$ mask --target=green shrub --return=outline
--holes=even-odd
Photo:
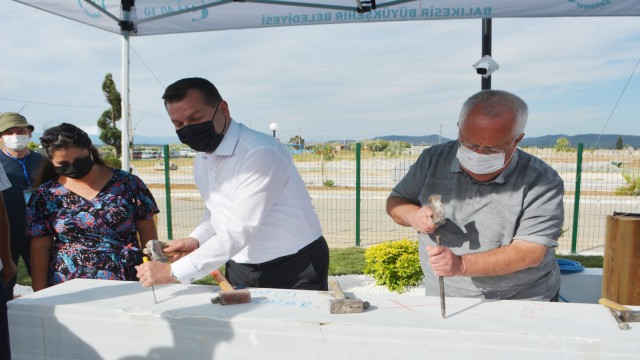
[[[636,196],[640,195],[640,176],[636,176],[632,174],[627,174],[623,173],[622,175],[627,185],[619,187],[615,190],[614,195],[629,195]]]
[[[326,187],[333,187],[335,186],[335,182],[333,180],[329,179],[328,179],[324,181],[323,185]]]
[[[121,160],[118,158],[112,153],[102,153],[101,156],[106,165],[110,167],[120,169],[122,165],[121,164]]]
[[[372,275],[376,280],[377,285],[386,286],[389,290],[400,293],[404,292],[406,286],[413,286],[418,285],[423,276],[419,261],[418,246],[418,242],[405,239],[402,240],[382,243],[368,248],[365,252],[365,264],[364,273]]]

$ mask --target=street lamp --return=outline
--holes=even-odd
[[[278,124],[274,122],[269,125],[270,130],[272,130],[273,134],[274,139],[276,136],[276,130],[278,130],[279,126]]]

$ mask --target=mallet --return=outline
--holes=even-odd
[[[330,300],[330,314],[340,314],[361,313],[365,309],[369,308],[369,303],[360,299],[348,299],[344,294],[340,286],[338,281],[334,279],[329,279],[328,284],[329,289],[333,292],[334,299]]]
[[[232,305],[250,303],[251,301],[251,295],[249,289],[242,289],[238,290],[234,289],[224,276],[220,271],[221,270],[216,269],[210,274],[218,283],[221,289],[217,296],[211,299],[211,303],[218,303],[222,305]]]

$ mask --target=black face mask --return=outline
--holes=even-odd
[[[91,155],[87,155],[89,156],[75,159],[70,165],[54,166],[56,174],[65,176],[74,179],[80,179],[85,177],[90,171],[94,165]]]
[[[225,117],[225,124],[221,132],[222,133],[216,133],[213,123],[218,107],[217,107],[211,120],[195,124],[185,126],[175,131],[176,132],[181,142],[187,145],[195,151],[211,153],[216,150],[224,138],[223,134],[227,125],[227,120]]]
[[[177,130],[176,132],[181,142],[187,145],[195,151],[212,153],[211,152],[215,151],[225,135],[216,133],[212,121],[207,121],[200,123],[185,126]]]

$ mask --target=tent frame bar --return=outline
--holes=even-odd
[[[140,24],[157,20],[169,17],[180,15],[185,13],[197,11],[209,8],[216,6],[223,5],[234,2],[237,0],[223,0],[216,2],[202,5],[177,11],[146,18],[136,22]]]
[[[116,22],[119,23],[121,22],[121,19],[107,11],[107,10],[101,7],[92,1],[90,0],[83,0],[84,2],[102,13]]]
[[[142,20],[137,21],[137,24],[140,24],[170,17],[209,8],[234,2],[264,4],[286,6],[294,6],[306,8],[316,8],[333,10],[354,11],[360,13],[369,12],[380,7],[388,7],[410,2],[414,2],[417,0],[399,0],[386,3],[381,5],[377,5],[375,0],[370,0],[366,1],[356,0],[356,7],[308,3],[295,2],[291,1],[263,0],[220,0],[220,1],[186,9],[184,9],[169,13],[146,18]]]

